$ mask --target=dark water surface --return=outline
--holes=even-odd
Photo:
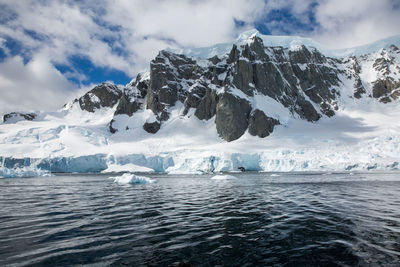
[[[158,183],[141,185],[117,185],[105,175],[58,175],[54,177],[0,179],[0,266],[68,266],[73,265],[110,266],[176,266],[181,260],[197,266],[400,266],[400,173],[339,174],[281,174],[275,177],[270,174],[244,173],[235,175],[237,180],[210,180],[211,175],[197,176],[179,175],[150,175]]]

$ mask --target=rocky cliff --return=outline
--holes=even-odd
[[[116,122],[120,116],[127,116],[134,120],[136,111],[150,110],[154,116],[149,120],[145,121],[141,127],[149,133],[157,133],[164,123],[171,119],[171,110],[178,105],[182,106],[179,116],[195,116],[200,120],[213,120],[218,134],[227,141],[237,140],[247,131],[252,135],[264,138],[272,132],[275,126],[284,123],[280,117],[270,110],[277,104],[288,110],[292,116],[311,122],[317,121],[321,118],[335,116],[335,111],[341,108],[340,104],[342,98],[352,98],[356,100],[364,97],[375,98],[379,101],[385,103],[398,99],[400,95],[400,75],[399,58],[400,51],[394,44],[375,53],[358,56],[334,57],[326,56],[315,48],[300,44],[290,48],[279,46],[271,47],[265,46],[261,38],[256,33],[242,44],[234,44],[228,53],[205,59],[200,59],[162,50],[150,63],[150,72],[140,74],[124,88],[109,84],[100,84],[75,101],[83,111],[94,112],[101,107],[115,107],[114,119],[109,123],[109,129],[112,133],[128,130],[129,126]]]

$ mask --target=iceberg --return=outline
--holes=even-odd
[[[141,176],[136,176],[135,174],[129,173],[122,174],[124,175],[114,177],[110,177],[110,178],[115,180],[113,181],[118,184],[150,184],[155,182],[156,180],[147,177]]]

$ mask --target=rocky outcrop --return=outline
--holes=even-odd
[[[248,126],[248,121],[249,115],[251,111],[251,107],[250,103],[246,100],[235,96],[229,93],[225,93],[220,96],[216,109],[216,117],[215,121],[218,134],[224,139],[229,142],[238,139],[246,130]]]
[[[122,90],[111,84],[103,84],[96,87],[80,98],[76,100],[82,109],[91,112],[101,107],[116,107],[114,117],[108,126],[111,133],[130,128],[115,121],[119,115],[126,115],[135,119],[135,113],[141,110],[149,112],[140,124],[148,133],[157,133],[167,121],[171,119],[171,112],[178,103],[180,112],[179,116],[190,116],[194,114],[199,120],[215,120],[215,126],[219,135],[226,141],[232,141],[238,139],[247,131],[252,135],[264,138],[271,134],[276,126],[280,124],[279,115],[267,116],[255,103],[258,96],[284,107],[295,117],[314,122],[323,117],[333,117],[339,108],[339,98],[348,97],[356,99],[369,96],[385,103],[395,100],[400,97],[400,82],[396,73],[400,73],[400,69],[395,55],[400,53],[399,49],[394,46],[382,51],[381,56],[352,56],[341,59],[328,57],[316,49],[300,45],[289,48],[279,47],[266,47],[262,39],[255,35],[240,45],[234,44],[228,53],[211,57],[200,61],[190,57],[168,51],[161,51],[150,63],[150,72],[140,74]],[[365,80],[364,65],[369,60],[369,64],[377,73],[377,79],[373,82]],[[341,96],[341,88],[353,84],[349,95]]]
[[[129,116],[131,116],[137,111],[141,108],[141,103],[137,102],[139,101],[132,100],[124,93],[123,93],[120,99],[116,109],[114,115],[125,114]]]
[[[147,91],[147,108],[151,109],[156,115],[159,115],[162,120],[168,119],[168,107],[175,105],[176,101],[184,102],[187,94],[187,87],[193,86],[193,83],[189,81],[199,78],[200,74],[198,71],[199,67],[194,60],[183,55],[178,55],[165,51],[161,51],[157,56],[150,64],[150,74],[149,87]]]
[[[279,121],[273,118],[267,117],[261,110],[255,109],[250,116],[249,121],[248,130],[250,134],[254,136],[258,136],[262,138],[266,137],[272,133],[275,126],[280,124]]]
[[[380,79],[374,82],[373,85],[373,89],[372,93],[374,98],[378,98],[380,102],[387,103],[392,101],[392,99],[396,99],[400,97],[400,81],[396,81],[392,78],[388,77],[385,79]]]
[[[203,120],[208,120],[215,116],[216,112],[217,102],[218,104],[219,97],[216,92],[208,89],[205,94],[200,100],[195,112],[195,115],[198,119]]]
[[[18,121],[25,120],[31,121],[35,119],[37,116],[37,114],[33,113],[26,113],[14,112],[10,112],[12,113],[5,114],[3,117],[3,123],[14,123]]]
[[[378,79],[372,83],[372,97],[379,99],[380,102],[386,103],[390,102],[399,98],[400,94],[400,79],[395,77],[399,77],[400,71],[399,65],[396,66],[395,61],[395,55],[400,53],[399,49],[396,46],[392,45],[388,50],[384,49],[380,54],[381,57],[376,58],[372,66],[376,71],[378,75]]]
[[[108,83],[102,83],[94,88],[78,99],[74,100],[74,103],[78,102],[81,109],[89,112],[93,112],[97,109],[104,107],[113,107],[118,102],[122,95],[122,91],[115,85]]]
[[[155,134],[154,133],[158,132],[158,129],[159,131],[161,125],[160,122],[156,121],[155,122],[149,123],[148,122],[144,123],[143,128],[146,132],[151,133]]]

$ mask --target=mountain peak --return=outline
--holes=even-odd
[[[234,44],[238,46],[246,44],[253,41],[255,36],[256,37],[260,38],[266,47],[282,47],[291,50],[297,50],[302,46],[309,48],[314,48],[316,49],[325,55],[330,57],[341,58],[349,56],[356,56],[376,52],[380,49],[385,48],[389,48],[392,44],[400,48],[400,35],[394,36],[379,40],[370,44],[341,49],[329,49],[322,44],[310,38],[298,36],[287,36],[265,35],[254,29],[250,29],[240,34],[236,40],[226,43],[221,43],[206,47],[178,49],[168,49],[172,52],[201,59],[206,59],[215,56],[220,56],[229,53],[229,52]]]

